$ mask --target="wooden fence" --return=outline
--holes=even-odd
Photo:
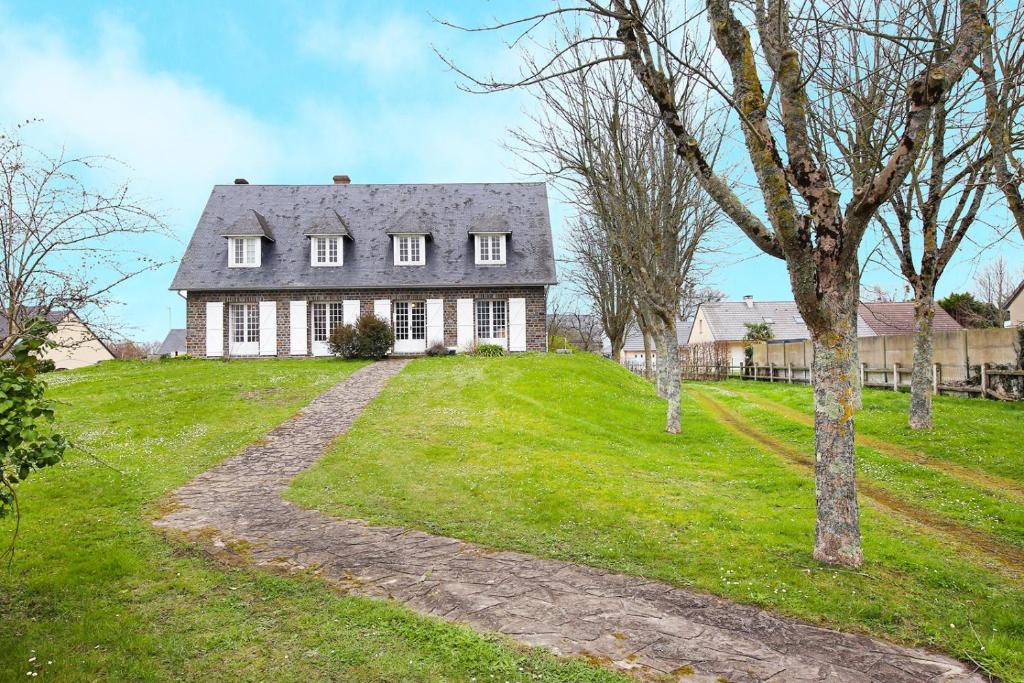
[[[947,377],[941,364],[935,363],[932,370],[932,388],[935,393],[965,396],[977,396],[1002,400],[1024,400],[1024,370],[991,369],[986,363],[980,367],[977,377],[972,380],[970,376],[963,378],[963,372],[954,372],[952,377]],[[680,367],[683,380],[694,381],[720,381],[732,379],[750,381],[810,384],[812,376],[812,368],[788,364],[784,366],[772,363],[765,365],[706,365],[684,364]],[[904,391],[910,389],[911,369],[897,363],[887,368],[872,368],[862,363],[860,372],[861,386],[894,391]],[[624,367],[641,376],[645,376],[643,362],[627,362]]]

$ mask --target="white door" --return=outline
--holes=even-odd
[[[261,301],[259,304],[259,322],[260,326],[259,351],[261,356],[276,356],[277,352],[277,301]]]
[[[507,349],[508,325],[508,309],[506,300],[476,300],[476,340],[478,344],[495,344]]]
[[[397,354],[422,353],[426,350],[426,307],[424,301],[398,301],[393,303],[395,342],[394,352]]]
[[[258,355],[260,350],[259,307],[257,303],[234,303],[229,306],[229,354],[233,356],[253,356]]]
[[[344,308],[342,302],[316,302],[311,304],[311,353],[315,356],[325,356],[330,355],[329,341],[331,332],[337,327],[342,325],[344,320]]]
[[[206,355],[209,357],[218,357],[223,355],[223,302],[206,302]]]
[[[290,302],[289,318],[290,324],[290,353],[293,355],[307,355],[307,303],[303,300],[295,300]]]
[[[526,351],[526,303],[524,298],[511,298],[508,302],[508,327],[509,351]]]

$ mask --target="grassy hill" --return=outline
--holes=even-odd
[[[578,662],[564,662],[539,651],[524,651],[506,641],[418,616],[393,604],[335,595],[319,580],[270,576],[262,572],[225,568],[156,534],[148,525],[166,493],[257,439],[360,364],[328,360],[225,362],[196,360],[153,363],[116,362],[51,376],[51,395],[60,401],[59,420],[78,444],[103,462],[77,451],[63,465],[35,475],[19,489],[23,515],[14,563],[0,568],[0,681],[26,680],[111,681],[237,680],[242,681],[461,681],[495,675],[502,680],[609,681],[621,678]],[[0,537],[9,540],[14,524],[0,520]]]
[[[485,544],[603,567],[707,591],[835,627],[933,647],[976,661],[1009,680],[1024,680],[1024,514],[1021,469],[1007,465],[1024,407],[958,399],[936,400],[937,431],[925,438],[897,428],[905,416],[906,396],[866,391],[863,432],[874,440],[858,447],[866,563],[859,573],[829,569],[811,560],[814,530],[813,441],[808,388],[729,383],[686,387],[682,436],[663,433],[664,406],[647,383],[606,360],[586,355],[524,355],[501,359],[451,357],[417,360],[395,379],[324,460],[296,480],[290,498],[333,515],[421,529]]]

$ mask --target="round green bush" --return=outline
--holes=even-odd
[[[336,356],[343,358],[354,358],[356,349],[356,331],[353,325],[344,324],[332,329],[328,341],[328,346],[331,353]]]
[[[353,343],[353,357],[367,359],[379,360],[385,357],[394,344],[395,339],[393,330],[390,324],[372,314],[365,314],[359,317],[355,325],[355,331]]]
[[[505,348],[497,344],[481,344],[476,347],[475,355],[486,357],[498,357],[505,356],[506,352]]]

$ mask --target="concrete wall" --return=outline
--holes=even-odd
[[[983,328],[934,333],[934,361],[951,369],[986,364],[1016,364],[1017,330],[1004,328]],[[859,339],[859,360],[870,368],[890,368],[897,362],[904,368],[912,367],[914,335],[893,335],[874,337],[863,337]],[[791,363],[795,367],[808,367],[812,358],[812,344],[808,341],[772,344],[754,343],[754,360],[757,365],[772,363],[781,366]]]

